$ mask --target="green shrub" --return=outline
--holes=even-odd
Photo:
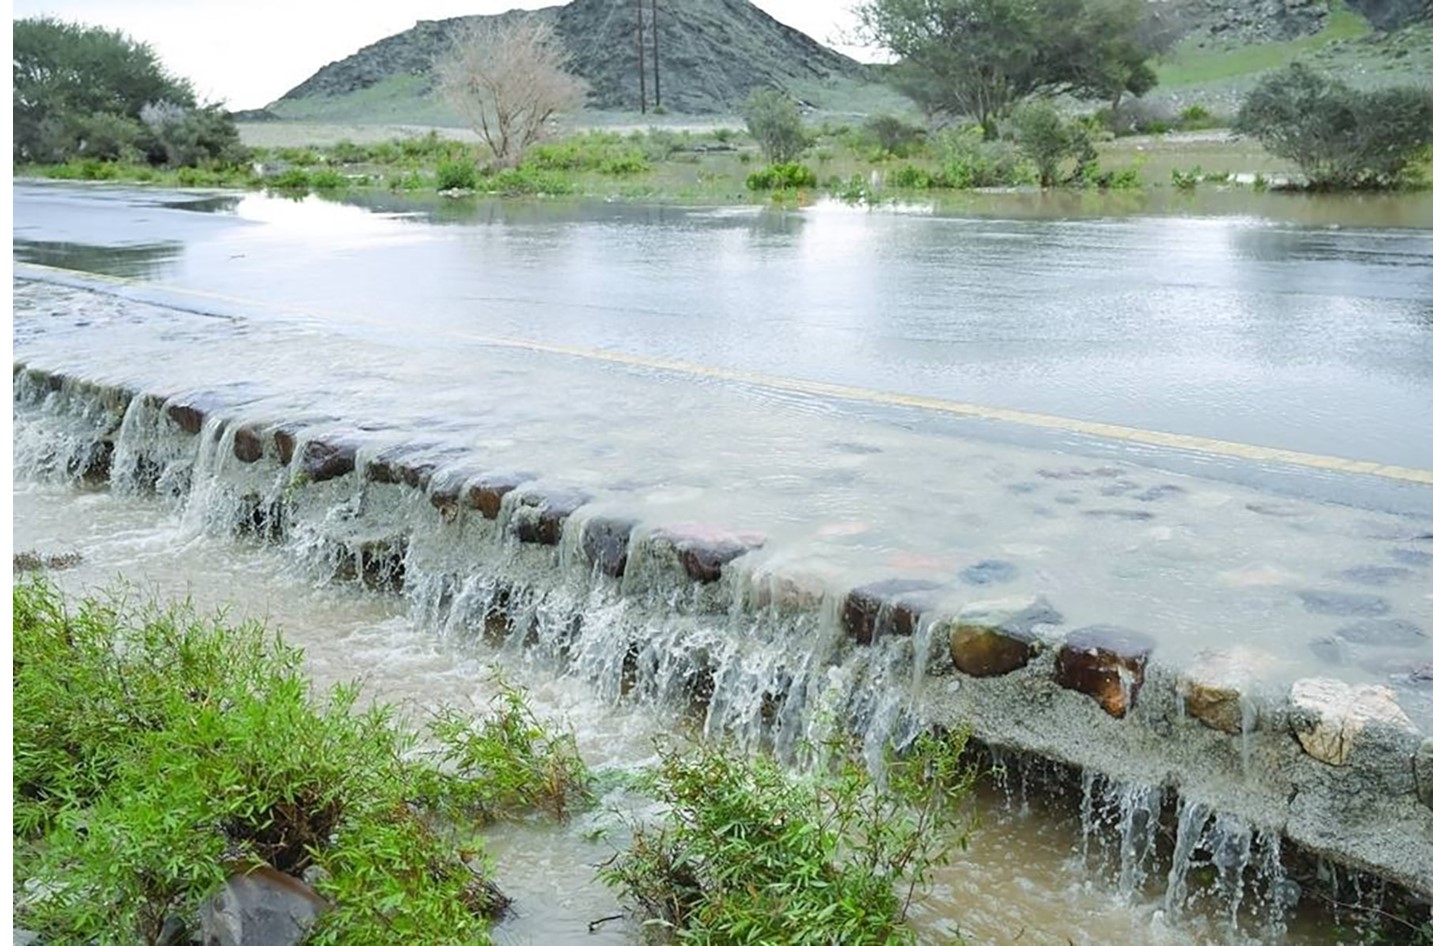
[[[867,147],[876,148],[885,154],[897,157],[907,157],[917,152],[925,139],[925,130],[921,127],[911,124],[891,115],[876,115],[867,119],[860,130],[859,140]]]
[[[958,807],[969,782],[958,768],[963,736],[943,738],[924,736],[908,756],[887,761],[884,784],[875,784],[857,755],[841,752],[825,773],[795,777],[767,758],[749,758],[714,746],[664,752],[651,786],[667,809],[661,825],[635,828],[631,845],[600,872],[604,881],[625,891],[647,918],[671,931],[683,943],[913,943],[917,937],[904,921],[908,907],[926,888],[931,871],[963,843]]]
[[[558,768],[550,751],[565,755],[571,742],[541,729],[514,690],[503,695],[497,717],[467,724],[454,715],[455,746],[470,746],[461,729],[498,749],[464,775],[452,771],[443,758],[452,747],[421,753],[385,707],[359,708],[355,685],[314,695],[300,670],[302,656],[253,623],[232,628],[184,609],[134,609],[89,599],[72,613],[48,583],[17,582],[13,595],[14,881],[34,894],[19,904],[16,920],[52,942],[154,943],[168,917],[189,917],[234,863],[265,864],[295,875],[313,863],[325,871],[318,887],[337,907],[313,929],[308,943],[485,942],[489,918],[505,901],[467,861],[478,844],[464,824],[449,828],[418,800],[478,797],[494,788],[469,784],[469,777],[499,778],[512,787],[583,777],[574,755]],[[546,796],[528,792],[511,800],[523,805]],[[568,782],[569,799],[583,796],[582,787]]]
[[[531,167],[524,166],[497,172],[484,180],[485,190],[507,197],[536,196],[561,196],[572,192],[573,184],[564,174]]]
[[[1171,168],[1171,185],[1178,190],[1193,191],[1204,178],[1204,173],[1198,164],[1187,170],[1176,168]]]
[[[1051,187],[1065,180],[1077,179],[1084,168],[1096,158],[1096,152],[1083,125],[1078,121],[1066,118],[1050,103],[1043,101],[1030,101],[1016,108],[1009,119],[1014,138],[1025,157],[1033,163],[1037,171],[1037,180],[1041,187]],[[1062,177],[1062,166],[1065,161],[1073,161],[1073,173],[1067,178]]]
[[[808,143],[801,118],[794,101],[782,92],[765,89],[755,89],[744,102],[741,109],[749,134],[758,142],[765,161],[771,164],[782,164],[794,161],[804,151]]]
[[[536,145],[527,154],[524,163],[546,171],[595,171],[610,175],[619,176],[641,173],[648,169],[648,160],[641,148],[614,133],[591,132],[555,142]],[[643,135],[635,135],[634,140],[647,140]]]
[[[1268,152],[1295,162],[1305,174],[1309,187],[1321,189],[1383,188],[1397,186],[1416,151],[1432,140],[1432,94],[1428,88],[1403,87],[1358,91],[1296,62],[1286,69],[1267,76],[1248,95],[1237,116],[1235,130],[1259,139]]]
[[[303,167],[291,167],[270,178],[269,185],[274,188],[281,190],[306,190],[310,188],[311,182],[310,174]]]
[[[436,182],[438,191],[455,190],[473,190],[477,188],[479,176],[475,162],[469,158],[455,159],[448,158],[442,160],[436,167]]]
[[[886,178],[888,186],[904,189],[926,189],[932,185],[932,179],[930,174],[922,168],[912,164],[907,164],[889,172]]]
[[[350,186],[351,182],[345,175],[333,168],[318,168],[309,173],[309,181],[310,187],[315,190],[322,191],[344,189]]]
[[[746,180],[746,187],[751,190],[773,190],[789,188],[808,188],[817,186],[816,174],[809,168],[796,162],[781,164],[775,164],[749,174]]]
[[[1193,104],[1181,110],[1175,123],[1175,128],[1182,130],[1196,130],[1220,127],[1225,124],[1209,111],[1205,106],[1198,104]]]
[[[1033,179],[1033,171],[1012,143],[997,140],[985,141],[981,129],[976,126],[955,126],[938,131],[930,138],[927,151],[939,162],[939,169],[931,178],[932,187],[961,189],[1008,186],[1026,183]]]
[[[330,146],[328,153],[329,160],[334,163],[347,164],[354,164],[366,162],[371,158],[372,151],[347,139],[343,139]]]

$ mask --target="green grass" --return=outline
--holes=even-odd
[[[1292,40],[1253,44],[1229,50],[1209,49],[1176,49],[1158,67],[1160,89],[1184,87],[1250,76],[1280,68],[1299,58],[1321,51],[1333,42],[1353,39],[1369,35],[1372,28],[1363,16],[1343,6],[1336,6],[1331,10],[1326,27],[1317,34]]]
[[[302,99],[277,101],[268,109],[283,119],[312,122],[372,124],[395,123],[416,126],[458,127],[462,124],[452,109],[430,92],[428,81],[420,76],[399,74],[390,76],[366,88],[335,96],[310,96]]]

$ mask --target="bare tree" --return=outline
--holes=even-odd
[[[498,166],[515,166],[527,148],[547,135],[551,118],[582,107],[587,84],[566,71],[568,54],[549,22],[537,16],[522,15],[505,18],[489,18],[467,25],[454,34],[452,47],[434,62],[438,90],[487,144]]]

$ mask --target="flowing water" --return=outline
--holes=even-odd
[[[657,735],[686,727],[772,749],[800,765],[824,721],[845,720],[874,752],[909,737],[925,690],[939,698],[922,637],[840,650],[836,619],[844,592],[877,580],[929,580],[936,615],[1024,600],[1069,628],[1109,622],[1148,632],[1163,667],[1226,647],[1249,653],[1262,701],[1304,675],[1391,685],[1417,730],[1431,732],[1430,231],[1308,227],[1239,216],[1025,221],[858,211],[515,206],[362,208],[249,196],[206,203],[125,189],[17,188],[16,258],[123,278],[117,281],[18,266],[13,339],[16,361],[93,385],[16,375],[14,547],[83,554],[67,585],[92,588],[123,575],[143,594],[178,595],[272,620],[302,647],[319,683],[363,677],[370,693],[420,715],[439,702],[485,707],[495,666],[528,684],[544,712],[573,724],[591,763],[645,766]],[[947,867],[916,919],[930,941],[1124,943],[1278,940],[1333,943],[1335,918],[1304,907],[1279,837],[1152,782],[1010,758],[989,763],[978,801],[985,814],[967,856]],[[628,922],[586,923],[619,911],[591,871],[625,835],[600,813],[568,827],[505,826],[492,839],[502,884],[522,902],[502,934],[514,942],[637,941]],[[1226,457],[1097,435],[1099,430],[919,408],[913,393],[1335,456],[1315,467],[1225,444]],[[481,471],[524,473],[494,522],[360,471],[389,461],[427,464],[434,484]],[[358,473],[306,486],[292,465],[243,460],[236,434],[280,425],[298,439],[349,443]],[[756,546],[714,586],[682,582],[642,537],[674,530]],[[553,548],[518,543],[530,491],[583,503]],[[621,581],[597,573],[584,555],[584,530],[612,518],[635,530]],[[104,428],[109,491],[73,486]],[[163,398],[199,407],[199,433],[181,433]],[[116,390],[160,394],[131,399],[115,414]],[[1237,748],[1249,782],[1249,735]]]

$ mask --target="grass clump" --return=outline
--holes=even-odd
[[[749,174],[746,180],[746,185],[749,190],[773,190],[795,188],[809,188],[817,186],[817,178],[814,172],[806,166],[796,162],[774,164]]]
[[[321,869],[318,891],[335,905],[312,930],[308,943],[484,942],[490,919],[506,901],[476,865],[477,839],[465,824],[441,817],[461,809],[443,802],[484,792],[469,781],[486,775],[507,784],[565,785],[570,800],[583,794],[581,764],[568,763],[563,781],[529,754],[512,755],[520,718],[530,739],[544,738],[513,691],[497,719],[470,724],[466,730],[503,747],[484,771],[448,766],[449,746],[423,753],[386,707],[360,708],[355,684],[315,695],[300,670],[301,656],[254,623],[231,627],[182,607],[133,609],[105,601],[84,600],[73,612],[48,582],[17,582],[13,593],[14,841],[18,923],[56,942],[155,943],[168,922],[192,920],[200,903],[232,870],[265,864],[295,876],[314,864]],[[519,796],[519,804],[547,799],[540,789]],[[500,802],[487,810],[492,817],[509,808]]]
[[[917,937],[905,923],[908,908],[927,886],[930,872],[966,842],[957,809],[971,781],[958,766],[964,736],[923,736],[907,755],[886,761],[884,783],[877,782],[854,752],[837,754],[834,766],[819,774],[797,777],[765,757],[746,757],[717,746],[664,752],[651,788],[668,808],[661,824],[636,828],[631,846],[600,871],[604,881],[625,891],[652,925],[663,927],[683,943],[913,943]]]
[[[478,174],[475,162],[467,158],[444,158],[436,167],[436,186],[439,191],[456,190],[475,190],[478,183]]]

